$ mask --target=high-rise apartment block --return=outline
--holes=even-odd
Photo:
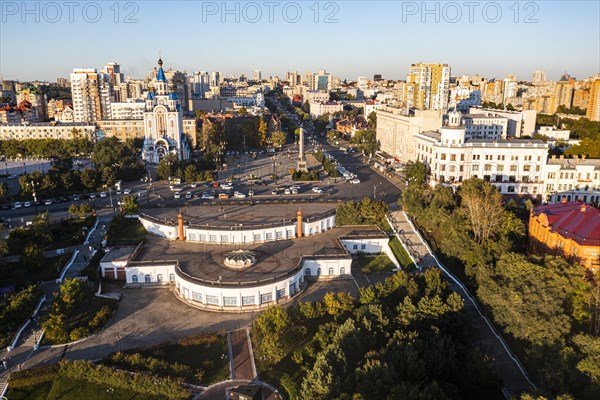
[[[74,116],[74,122],[94,122],[100,119],[107,119],[111,118],[111,84],[109,74],[98,73],[96,69],[88,68],[81,68],[79,69],[74,69],[70,76]]]
[[[586,115],[587,118],[593,121],[600,121],[600,77],[591,83],[588,103]]]
[[[537,70],[533,72],[532,77],[532,83],[537,83],[546,82],[547,78],[546,76],[546,72],[542,70]]]
[[[416,63],[411,65],[407,78],[406,87],[406,101],[408,106],[422,110],[441,110],[445,113],[448,109],[449,84],[451,69],[447,64]]]

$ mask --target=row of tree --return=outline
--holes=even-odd
[[[25,158],[38,158],[51,159],[69,157],[75,157],[88,156],[92,151],[94,146],[93,142],[82,136],[77,137],[77,131],[75,128],[75,138],[70,140],[56,139],[29,139],[19,140],[13,139],[0,141],[0,154],[4,156],[8,159]]]
[[[598,280],[595,276],[587,276],[583,268],[560,257],[540,257],[528,253],[525,225],[513,208],[503,202],[501,195],[491,183],[476,179],[464,181],[457,193],[440,185],[432,189],[424,183],[425,166],[417,162],[408,164],[406,169],[409,185],[402,195],[400,203],[438,250],[451,268],[465,277],[496,322],[524,348],[525,361],[539,385],[550,394],[555,395],[567,392],[583,400],[600,397],[599,320],[600,316]]]

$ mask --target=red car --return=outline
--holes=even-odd
[[[214,182],[213,185],[213,187],[216,187],[214,188],[219,187],[219,183],[218,182]]]

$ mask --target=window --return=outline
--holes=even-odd
[[[256,297],[254,296],[242,296],[242,306],[251,305],[257,304],[256,303]]]
[[[209,242],[217,242],[217,235],[209,235]]]
[[[353,244],[353,250],[357,250],[358,248],[358,244]]]
[[[345,267],[341,267],[340,270],[340,275],[345,275]]]
[[[261,299],[261,304],[267,303],[271,301],[272,301],[272,292],[268,292],[260,295]]]
[[[320,276],[322,272],[320,267],[318,268],[317,269],[317,276]]]
[[[266,239],[264,240],[269,241],[273,240],[273,234],[272,232],[268,232],[267,234],[266,232]]]
[[[223,305],[226,306],[237,306],[237,297],[229,296],[224,296],[223,299]]]
[[[161,282],[163,281],[163,277],[162,274],[158,274],[157,277],[157,282]]]
[[[151,276],[148,274],[147,273],[144,277],[145,281],[145,283],[150,283],[151,281]]]
[[[477,171],[479,170],[479,166],[478,164],[474,164],[472,167],[472,171]]]
[[[285,296],[285,288],[281,289],[278,289],[276,292],[276,298],[279,299]]]
[[[218,296],[210,295],[206,295],[206,303],[209,304],[215,305],[219,305],[219,298]]]
[[[259,242],[263,239],[262,238],[261,234],[254,234],[254,242]]]
[[[171,273],[169,276],[169,281],[171,282],[175,281],[175,274]]]
[[[334,268],[332,267],[331,266],[328,270],[328,275],[333,276],[334,274]]]
[[[452,161],[456,161],[456,154],[451,154],[450,156],[450,160]]]
[[[507,188],[507,192],[512,193],[516,192],[515,191],[515,186],[508,186]]]
[[[195,301],[202,302],[202,293],[200,293],[192,291],[192,299]]]
[[[361,250],[365,250],[366,248],[366,244],[361,244]]]
[[[311,276],[311,270],[310,268],[306,268],[305,271],[305,276]]]
[[[228,235],[221,235],[221,243],[225,243],[229,242],[229,238]]]
[[[138,283],[138,276],[136,275],[132,275],[131,280],[132,278],[132,283]]]
[[[283,231],[276,231],[276,239],[282,239],[283,237]]]

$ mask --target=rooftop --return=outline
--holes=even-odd
[[[120,247],[114,247],[109,249],[103,257],[100,262],[128,261],[131,257],[135,251],[136,247],[134,246],[126,246]]]
[[[547,218],[549,226],[563,237],[570,238],[581,245],[591,246],[596,245],[600,246],[600,211],[594,207],[584,204],[579,201],[572,201],[535,207],[532,211],[533,216],[539,216],[544,213]]]

